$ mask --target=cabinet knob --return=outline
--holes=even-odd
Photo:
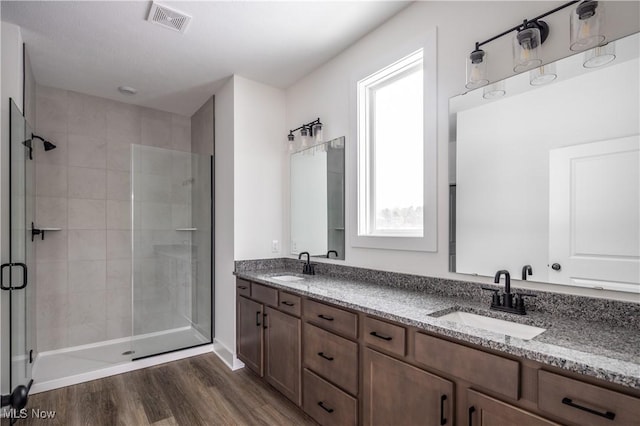
[[[561,269],[561,265],[558,263],[553,263],[551,266],[552,269],[556,271],[562,270]]]

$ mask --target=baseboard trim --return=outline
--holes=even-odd
[[[233,371],[244,368],[244,363],[238,359],[232,351],[225,345],[219,341],[214,341],[213,346],[213,352]]]

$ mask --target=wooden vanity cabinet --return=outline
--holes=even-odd
[[[452,382],[368,348],[364,350],[363,399],[363,425],[417,425],[434,426],[453,425],[454,387]]]
[[[278,290],[260,284],[250,283],[250,296],[247,298],[247,281],[237,279],[237,319],[236,332],[237,346],[236,350],[237,356],[246,366],[257,374],[297,405],[301,406],[301,320],[287,313],[282,312],[271,306],[278,306]]]
[[[237,325],[236,329],[237,337],[237,357],[250,369],[260,376],[263,377],[263,342],[264,338],[263,331],[263,319],[264,309],[263,305],[259,303],[242,296],[237,296]]]
[[[301,405],[301,368],[300,364],[301,354],[301,320],[272,308],[267,307],[265,311],[264,324],[264,338],[265,350],[264,377],[269,383],[297,405]]]
[[[306,412],[321,425],[385,425],[402,426],[425,425],[496,426],[601,425],[615,426],[640,425],[640,392],[600,380],[562,370],[400,323],[322,302],[264,285],[237,279],[237,355],[246,365]]]

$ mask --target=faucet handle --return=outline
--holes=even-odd
[[[480,287],[484,290],[493,292],[491,305],[494,306],[501,306],[500,299],[500,294],[499,296],[500,289],[496,289],[487,287]]]
[[[515,305],[518,310],[523,314],[525,314],[525,297],[537,297],[537,295],[529,293],[518,293],[520,292],[516,293],[516,300]]]
[[[523,299],[525,297],[537,297],[537,295],[529,293],[524,293],[516,292],[516,295],[518,299]]]

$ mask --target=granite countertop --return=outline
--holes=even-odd
[[[290,270],[261,270],[235,272],[238,277],[278,288],[422,329],[431,332],[545,364],[640,390],[640,332],[634,327],[615,326],[604,322],[582,320],[543,312],[530,312],[525,316],[490,311],[488,307],[489,295],[482,301],[469,298],[440,296],[427,292],[398,288],[381,284],[327,275],[303,275]],[[437,317],[456,310],[460,310],[545,328],[545,332],[531,340],[525,340],[444,320]],[[303,277],[302,281],[286,282],[272,277],[287,275]]]

